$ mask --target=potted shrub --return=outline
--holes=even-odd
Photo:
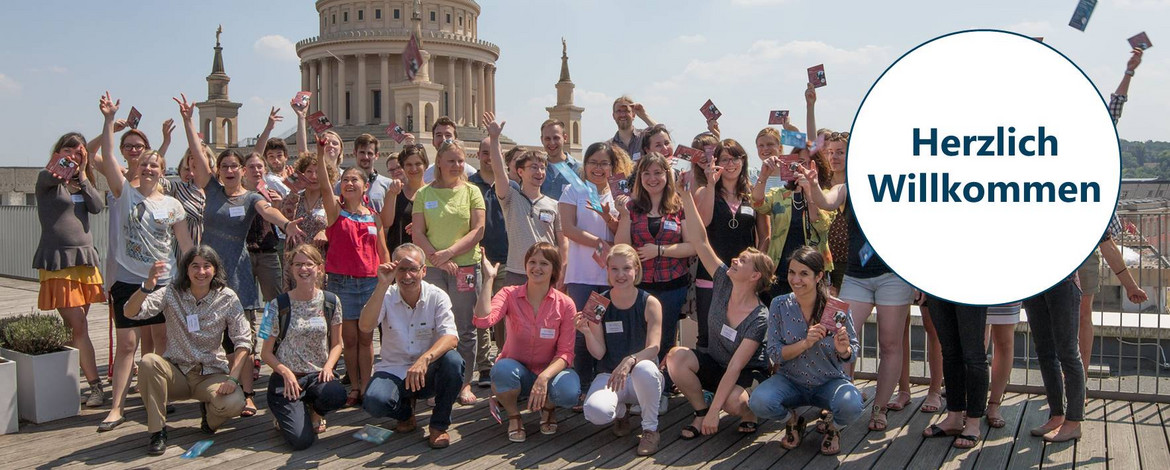
[[[18,432],[17,389],[16,377],[17,378],[16,366],[14,362],[5,358],[0,355],[0,435]]]
[[[3,324],[0,334],[4,342],[0,355],[16,363],[17,402],[20,418],[36,423],[40,423],[77,415],[80,411],[79,364],[78,351],[65,345],[72,335],[57,315],[30,314],[13,318]]]

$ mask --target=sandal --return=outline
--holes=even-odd
[[[315,426],[314,431],[315,434],[322,434],[326,432],[327,428],[327,424],[325,418],[321,417]]]
[[[896,394],[896,398],[887,403],[886,408],[891,411],[900,411],[910,404],[912,396],[908,391],[901,391]]]
[[[541,434],[546,435],[552,435],[556,433],[558,428],[558,423],[555,416],[556,407],[552,408],[543,408],[541,413],[542,417],[540,427]]]
[[[575,413],[583,413],[583,403],[585,398],[585,394],[581,394],[578,399],[577,404],[571,407],[571,411]]]
[[[923,431],[923,437],[929,438],[942,437],[952,437],[960,435],[962,433],[962,429],[945,429],[936,424],[932,424]]]
[[[258,410],[254,404],[253,399],[255,392],[244,392],[245,400],[246,398],[245,406],[240,413],[240,417],[248,417],[255,416]]]
[[[936,413],[942,408],[942,396],[940,391],[929,391],[923,403],[920,407],[920,411],[926,413]]]
[[[839,431],[834,428],[827,429],[819,452],[823,455],[830,456],[838,454],[840,452]]]
[[[680,433],[680,438],[684,440],[691,440],[701,436],[701,431],[692,424],[682,427]],[[703,409],[694,411],[694,418],[701,418],[706,416],[710,408],[705,408]],[[690,433],[688,434],[681,434],[682,433]]]
[[[872,406],[872,415],[867,428],[872,431],[885,431],[888,425],[887,410],[876,404]]]
[[[516,443],[522,443],[526,441],[526,434],[523,422],[520,414],[508,416],[509,426],[507,433],[508,441]],[[514,420],[518,425],[518,429],[512,430],[511,427],[511,422]]]
[[[985,413],[985,419],[988,424],[991,428],[1002,428],[1006,426],[1006,421],[1000,416],[993,417],[990,413],[990,411]],[[997,415],[1000,414],[999,409],[1001,402],[997,401],[988,401],[988,409],[991,405],[995,405],[996,409],[995,410]]]
[[[345,403],[345,407],[354,407],[360,405],[362,401],[361,398],[361,391],[354,389],[349,392]]]
[[[952,444],[954,448],[961,449],[971,449],[977,446],[979,441],[979,436],[967,435],[959,435]],[[967,442],[970,444],[961,444],[961,442]]]
[[[833,417],[832,413],[828,410],[822,410],[820,414],[820,419],[817,423],[815,427],[816,432],[823,434],[827,432],[829,424],[833,421]]]
[[[758,429],[758,423],[750,421],[743,421],[745,422],[740,422],[737,431],[742,434],[754,434]]]
[[[785,434],[780,444],[783,448],[791,450],[799,446],[802,441],[802,437],[804,433],[806,425],[805,417],[801,416],[794,419],[796,420],[790,419],[785,427]]]

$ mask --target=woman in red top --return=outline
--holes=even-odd
[[[580,385],[579,377],[570,367],[573,361],[575,338],[575,304],[569,296],[550,287],[555,285],[561,272],[561,259],[557,246],[542,241],[529,248],[524,258],[528,281],[524,285],[504,287],[494,297],[490,296],[496,270],[483,256],[481,261],[484,280],[478,285],[481,291],[475,307],[474,326],[486,330],[506,317],[506,343],[490,373],[495,397],[508,413],[508,439],[513,442],[525,442],[526,436],[516,401],[522,396],[528,396],[529,409],[542,411],[540,432],[547,435],[556,433],[555,408],[576,406]],[[491,298],[490,307],[486,301]]]
[[[326,236],[329,242],[325,265],[328,281],[327,290],[339,296],[342,309],[342,340],[347,373],[350,377],[352,386],[346,405],[351,406],[358,404],[372,372],[374,356],[372,345],[372,333],[361,333],[358,326],[361,311],[377,285],[377,265],[390,261],[380,218],[363,203],[368,181],[365,171],[358,167],[349,168],[340,175],[340,202],[335,196],[323,145],[318,145],[317,172],[319,185],[326,214]]]

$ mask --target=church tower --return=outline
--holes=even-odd
[[[220,41],[222,26],[216,30],[216,41],[212,72],[206,78],[208,85],[208,100],[194,104],[198,108],[200,122],[199,127],[206,144],[217,152],[230,148],[238,147],[238,112],[242,104],[229,101],[228,86],[230,78],[225,72]]]
[[[568,153],[579,159],[582,158],[581,129],[581,115],[584,109],[573,105],[573,94],[575,86],[571,80],[568,66],[567,45],[562,37],[562,60],[559,80],[555,86],[557,93],[557,102],[556,106],[546,108],[549,114],[549,118],[559,120],[565,123],[565,136]]]

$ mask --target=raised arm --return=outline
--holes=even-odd
[[[715,202],[717,195],[716,183],[721,177],[723,169],[710,162],[702,166],[701,171],[704,171],[707,177],[708,184],[698,190],[696,199],[697,207],[697,214],[704,229],[712,220]]]
[[[1131,56],[1127,63],[1126,70],[1118,87],[1111,98],[1109,105],[1110,114],[1115,125],[1120,118],[1123,106],[1128,98],[1128,90],[1131,80],[1134,75],[1136,68],[1140,65],[1143,53],[1143,50],[1134,48]]]
[[[340,208],[334,188],[334,183],[329,176],[328,163],[324,153],[325,151],[324,146],[317,145],[317,179],[322,202],[326,215],[326,226],[331,226],[340,215]]]
[[[492,183],[496,189],[495,194],[500,201],[507,201],[511,193],[509,183],[508,174],[502,154],[500,142],[500,136],[507,121],[497,123],[494,113],[488,112],[484,112],[482,119],[483,125],[487,130],[490,142],[489,146],[491,155],[491,163],[494,179]]]
[[[306,124],[307,110],[312,98],[305,98],[304,105],[298,105],[295,98],[290,101],[290,105],[297,117],[297,144],[298,156],[309,154],[308,147],[307,126]]]
[[[100,98],[99,107],[104,117],[103,131],[101,138],[101,153],[108,157],[101,159],[100,171],[106,179],[110,190],[115,198],[120,198],[125,181],[124,177],[118,166],[116,160],[112,157],[114,149],[114,120],[120,104],[120,100],[114,101],[107,90],[105,95]]]
[[[163,139],[161,144],[157,151],[164,159],[172,141],[172,134],[176,127],[173,119],[166,119],[162,125],[162,131]]]
[[[652,127],[658,124],[655,120],[650,117],[642,104],[643,103],[633,103],[633,109],[637,117],[641,119],[648,127]]]
[[[816,127],[815,120],[815,103],[817,98],[815,88],[812,83],[809,83],[804,94],[806,102],[806,135],[813,138],[815,140]]]
[[[718,257],[713,249],[709,244],[705,228],[701,226],[702,222],[699,217],[695,203],[689,194],[681,194],[686,217],[684,222],[690,237],[690,243],[707,272],[714,274],[723,263]]]
[[[272,107],[269,114],[265,128],[258,138],[258,139],[254,148],[254,152],[263,156],[266,145],[277,122],[280,122],[283,118],[278,115],[279,108]]]
[[[364,306],[360,314],[358,327],[360,331],[367,334],[372,333],[379,323],[379,318],[387,291],[393,283],[396,266],[396,263],[383,263],[377,267],[377,276],[378,282],[374,291]]]
[[[183,120],[190,156],[188,164],[193,174],[194,181],[197,187],[204,188],[209,183],[212,173],[211,164],[202,150],[202,141],[197,133],[193,119],[194,108],[193,103],[189,103],[185,94],[181,94],[181,101],[177,98],[172,98],[179,106],[180,115]]]
[[[632,227],[631,215],[628,207],[629,197],[625,195],[620,195],[615,200],[615,204],[619,213],[619,221],[617,230],[615,232],[614,244],[623,244],[632,245],[631,225]]]
[[[802,165],[798,165],[797,171],[806,181],[810,182],[811,189],[817,189],[805,191],[806,196],[815,208],[827,210],[835,210],[843,206],[848,195],[847,188],[844,183],[835,185],[828,190],[820,190],[820,186],[814,182],[818,181],[818,173],[814,164],[807,169]]]

